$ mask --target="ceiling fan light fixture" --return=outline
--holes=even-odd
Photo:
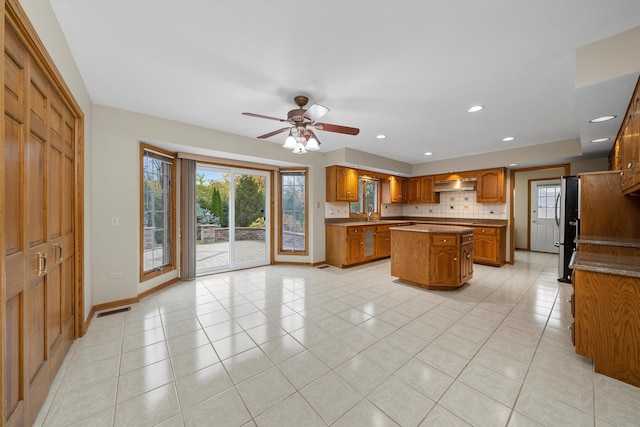
[[[311,151],[318,151],[320,148],[317,139],[312,136],[311,136],[307,142],[306,145],[306,150]]]
[[[296,146],[293,150],[292,152],[295,154],[305,154],[308,152],[303,143],[299,142],[298,142]]]
[[[285,149],[292,149],[296,148],[298,143],[297,142],[295,138],[290,131],[289,134],[286,139],[283,146],[281,146]]]

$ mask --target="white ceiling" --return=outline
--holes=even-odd
[[[584,155],[607,155],[612,143],[592,144],[587,141],[601,136],[615,137],[638,74],[575,89],[575,49],[640,25],[640,0],[315,0],[119,0],[50,0],[94,103],[124,109],[251,137],[284,127],[280,123],[241,115],[244,111],[283,118],[294,107],[293,96],[303,94],[332,110],[320,121],[361,128],[358,137],[317,131],[324,152],[347,147],[414,164],[581,137]],[[585,125],[594,114],[617,114],[619,119],[606,125]],[[285,135],[280,134],[263,142],[282,145]],[[472,115],[465,110],[476,103],[487,107]],[[501,142],[505,136],[517,137],[512,143]],[[384,140],[374,138],[380,133],[388,135]]]

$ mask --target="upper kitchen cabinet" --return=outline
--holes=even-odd
[[[330,166],[326,168],[326,202],[358,202],[358,170],[340,166]]]
[[[506,185],[506,181],[505,177],[506,173],[506,168],[497,168],[491,169],[477,171],[477,197],[476,201],[479,203],[505,203]]]
[[[435,176],[421,176],[421,177],[408,178],[407,195],[407,203],[439,203],[440,199],[440,194],[433,191],[435,180]]]
[[[407,185],[408,181],[407,178],[394,176],[389,176],[390,188],[390,199],[391,203],[407,203]]]
[[[630,100],[628,109],[610,155],[610,168],[621,171],[622,181],[621,186],[624,194],[640,194],[640,100],[639,81]]]

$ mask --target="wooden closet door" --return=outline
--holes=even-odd
[[[5,236],[6,296],[2,313],[5,318],[5,353],[4,357],[5,413],[7,426],[32,425],[48,392],[51,382],[62,362],[74,337],[75,329],[74,303],[75,261],[74,219],[75,205],[75,119],[11,29],[5,30],[5,221],[3,232]]]
[[[4,406],[7,425],[25,426],[25,395],[23,362],[26,352],[26,347],[22,337],[25,326],[25,317],[24,312],[28,253],[25,230],[24,161],[26,115],[26,91],[24,85],[26,78],[26,54],[12,31],[6,30],[5,35],[4,67],[5,89],[4,95],[5,103],[5,221],[3,229],[6,282],[3,311],[5,331],[3,374],[4,374]]]

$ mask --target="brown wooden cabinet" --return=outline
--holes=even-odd
[[[354,202],[358,201],[358,170],[340,166],[330,166],[326,168],[326,202]]]
[[[575,281],[575,322],[574,326],[576,353],[593,359],[596,372],[640,387],[640,348],[637,341],[640,336],[640,278],[594,272],[577,269],[574,273]]]
[[[331,265],[338,267],[344,267],[374,260],[390,256],[390,233],[389,228],[392,224],[376,225],[334,225],[328,224],[326,227],[326,262]]]
[[[471,279],[473,274],[473,235],[463,235],[462,238],[460,254],[460,281],[464,283]]]
[[[439,203],[440,199],[440,194],[433,191],[435,180],[435,176],[423,176],[419,177],[408,178],[407,189],[407,203]]]
[[[473,262],[481,264],[486,264],[496,266],[502,266],[506,261],[506,227],[483,227],[474,227],[473,240]]]
[[[505,177],[506,173],[506,168],[497,168],[493,169],[483,170],[477,171],[477,196],[476,201],[479,203],[505,203],[506,187],[506,181]]]
[[[377,225],[375,233],[375,257],[380,258],[389,257],[391,252],[391,245],[390,238],[391,240],[390,225]]]
[[[630,101],[629,106],[610,155],[610,168],[621,171],[621,186],[624,194],[636,194],[640,193],[640,92],[639,88],[640,84],[639,80]]]
[[[391,203],[407,203],[407,178],[394,176],[389,177],[390,185],[390,199]]]
[[[447,289],[459,287],[472,278],[473,269],[472,262],[472,245],[473,235],[470,228],[427,224],[394,228],[391,231],[391,274],[408,283],[430,289]]]

